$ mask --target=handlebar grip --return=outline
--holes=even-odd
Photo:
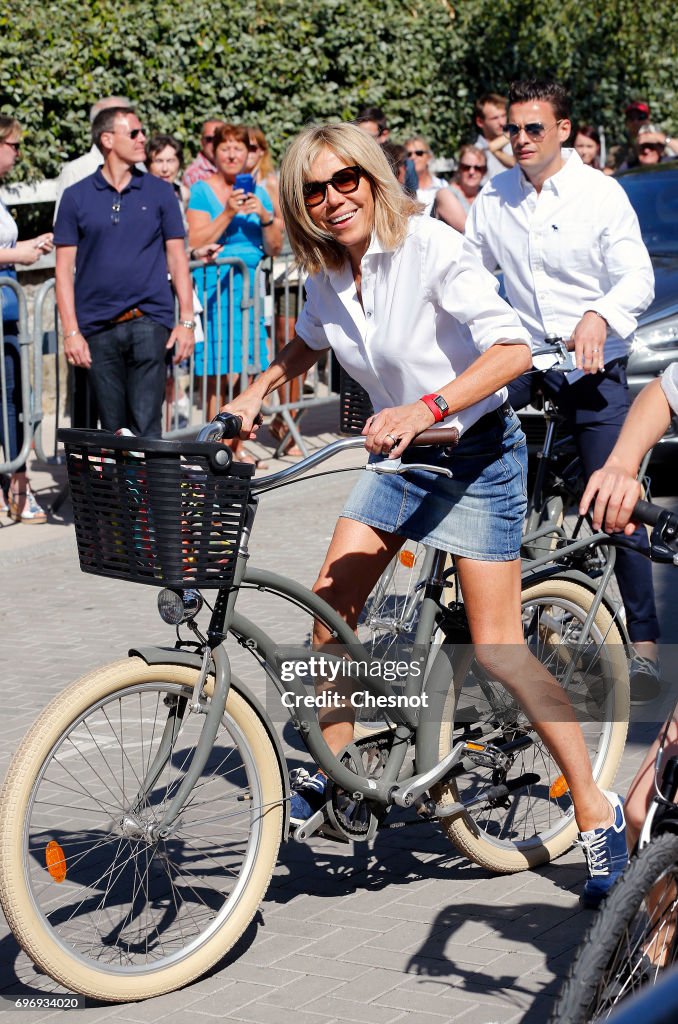
[[[664,510],[661,506],[639,499],[634,508],[630,519],[634,522],[641,522],[649,526],[655,526]]]
[[[459,432],[457,428],[453,427],[448,427],[437,429],[429,429],[424,431],[418,435],[410,442],[408,447],[418,446],[439,445],[449,445],[456,446],[459,441]]]
[[[242,418],[236,415],[229,413],[218,413],[214,418],[212,423],[221,425],[221,435],[223,439],[232,439],[238,437],[242,428]]]

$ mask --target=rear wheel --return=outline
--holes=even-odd
[[[70,990],[108,1001],[140,1000],[179,988],[203,973],[229,951],[250,922],[269,883],[281,838],[283,793],[280,768],[268,731],[252,706],[232,688],[212,752],[177,820],[162,835],[153,830],[187,773],[205,716],[188,711],[197,670],[171,664],[148,666],[139,659],[127,659],[96,671],[73,684],[48,706],[25,738],[11,765],[0,801],[0,900],[14,936],[40,968]]]
[[[459,734],[454,732],[453,720],[481,727],[485,740],[499,746],[515,740],[527,740],[527,745],[511,753],[509,769],[502,774],[491,768],[474,766],[435,793],[443,803],[481,799],[473,808],[454,818],[440,818],[441,827],[462,853],[480,865],[498,872],[516,872],[549,861],[570,847],[578,833],[568,787],[556,762],[516,702],[499,682],[490,679],[469,653],[461,674],[461,685],[451,686],[446,699],[438,756],[448,753]],[[602,789],[613,783],[625,742],[629,712],[628,669],[625,651],[617,626],[603,605],[597,611],[587,643],[581,644],[582,629],[594,596],[587,588],[571,580],[554,578],[525,587],[521,596],[524,638],[532,652],[560,682],[569,669],[567,692],[580,722],[591,761],[594,778]],[[481,797],[498,783],[509,782],[527,773],[540,778],[514,792],[497,807]]]
[[[645,986],[654,984],[661,978],[663,971],[678,960],[678,835],[668,833],[655,838],[633,859],[595,917],[594,922],[584,939],[553,1011],[552,1024],[586,1024],[607,1019],[618,1004]]]
[[[408,540],[384,570],[368,598],[359,619],[357,634],[359,640],[372,656],[381,660],[405,661],[414,642],[425,585],[431,570],[433,554],[432,550],[417,542]],[[361,707],[356,710],[355,736],[358,740],[393,725],[385,716],[383,709]]]

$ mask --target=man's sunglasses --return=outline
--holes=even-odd
[[[627,113],[626,118],[627,120],[638,121],[647,121],[649,116],[646,112],[638,110],[632,110]]]
[[[659,152],[663,152],[665,148],[665,143],[642,143],[638,145],[638,151],[641,153],[653,151]]]
[[[143,127],[139,127],[131,130],[128,132],[122,132],[119,134],[123,134],[130,138],[130,139],[134,140],[140,135],[145,133]]]
[[[536,141],[542,140],[547,132],[551,130],[561,123],[560,119],[554,124],[547,128],[540,122],[531,122],[520,126],[513,123],[508,123],[503,126],[503,133],[512,139],[517,137],[521,131],[525,132],[527,136]]]
[[[487,170],[487,165],[472,165],[464,162],[460,162],[458,166],[461,171],[468,172],[475,171],[483,175]]]
[[[303,196],[305,205],[310,208],[318,206],[325,201],[329,184],[336,191],[343,195],[349,194],[357,190],[361,177],[366,173],[359,165],[339,169],[331,178],[325,181],[314,181],[303,183]]]
[[[206,143],[213,143],[215,138],[215,137],[214,133],[210,135],[203,135],[202,137],[202,141]]]
[[[20,152],[21,144],[20,142],[13,142],[6,140],[1,140],[4,144],[12,148],[17,155]]]
[[[420,157],[427,154],[429,151],[422,149],[414,149],[412,150],[408,150],[407,153],[408,157],[416,156]]]

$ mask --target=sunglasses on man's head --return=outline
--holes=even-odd
[[[414,149],[412,150],[408,150],[407,153],[408,157],[418,156],[419,157],[425,155],[429,152],[424,149]]]
[[[357,190],[361,178],[366,172],[359,166],[355,165],[338,170],[331,178],[325,181],[314,181],[303,183],[303,194],[304,202],[307,207],[316,207],[326,200],[328,186],[331,185],[333,189],[343,195],[349,194]]]
[[[536,141],[542,140],[547,132],[551,130],[561,123],[559,119],[555,124],[547,128],[540,122],[531,122],[520,126],[513,123],[504,124],[503,129],[504,134],[509,136],[512,139],[517,137],[521,131],[525,132],[527,136]]]
[[[463,162],[459,162],[459,169],[462,171],[469,172],[474,171],[483,174],[485,173],[487,169],[486,165],[480,165],[470,164]]]

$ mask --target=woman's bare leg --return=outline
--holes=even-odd
[[[524,642],[521,620],[520,561],[502,562],[484,562],[457,556],[456,561],[470,629],[478,660],[519,702],[566,777],[574,805],[575,815],[580,831],[609,826],[613,820],[613,810],[593,779],[590,761],[583,735],[568,697],[549,671],[533,656]]]

